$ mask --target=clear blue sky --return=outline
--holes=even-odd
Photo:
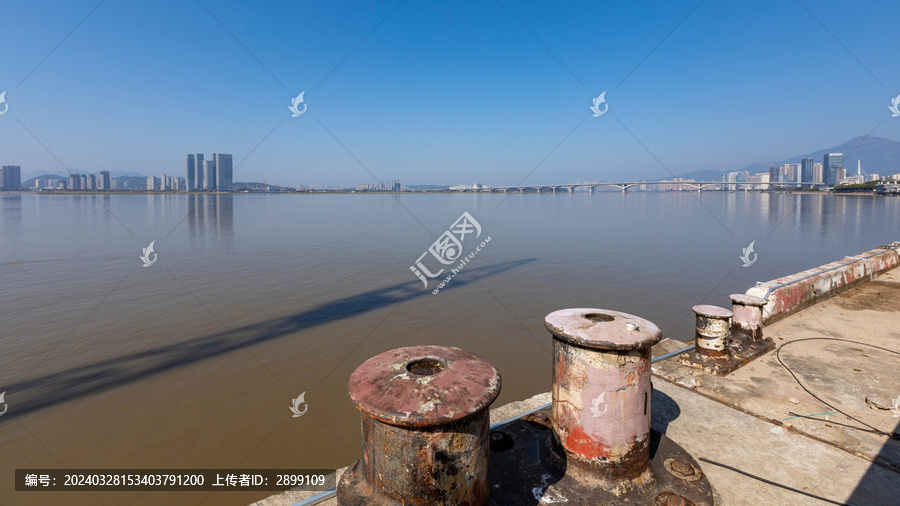
[[[234,180],[316,185],[370,183],[374,180],[353,155],[381,180],[400,178],[404,183],[516,185],[533,170],[526,183],[643,179],[670,176],[648,149],[674,174],[703,169],[737,170],[752,162],[777,160],[832,146],[867,133],[900,141],[900,118],[891,118],[887,107],[900,91],[896,2],[854,3],[804,0],[812,14],[796,1],[728,2],[717,0],[641,2],[419,2],[240,2],[229,0],[131,2],[72,0],[56,2],[6,2],[2,10],[0,92],[5,91],[9,111],[0,118],[0,163],[22,165],[23,175],[38,170],[66,174],[48,150],[73,172],[127,171],[184,175],[185,153],[232,152],[237,166]],[[304,90],[308,110],[303,116],[290,118],[290,99]],[[603,117],[591,117],[591,100],[605,90],[609,110]]]

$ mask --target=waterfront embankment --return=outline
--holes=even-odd
[[[900,494],[900,442],[889,436],[898,432],[900,378],[895,374],[900,366],[900,272],[897,254],[898,243],[753,287],[748,292],[767,291],[771,304],[762,334],[775,342],[777,348],[726,376],[713,375],[681,365],[675,357],[654,363],[651,427],[667,436],[701,461],[702,471],[716,490],[716,504],[736,505],[775,504],[892,504]],[[491,410],[492,425],[547,406],[550,400],[549,392]],[[294,505],[313,496],[312,492],[288,492],[254,503],[260,506]],[[683,342],[666,338],[652,349],[654,358],[684,348]],[[337,504],[332,497],[317,504]]]

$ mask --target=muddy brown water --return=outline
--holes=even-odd
[[[504,382],[497,406],[550,389],[550,336],[543,326],[544,315],[565,307],[595,307],[633,313],[656,323],[666,337],[691,338],[693,304],[728,305],[727,294],[897,240],[900,199],[811,195],[722,193],[637,193],[486,195],[62,195],[0,194],[0,389],[9,408],[0,418],[0,504],[247,504],[269,493],[165,492],[13,492],[15,468],[337,468],[351,463],[360,453],[359,416],[346,393],[349,374],[369,357],[395,347],[425,344],[457,346],[477,353],[497,366]],[[469,262],[435,295],[436,279],[424,286],[409,268],[465,211],[482,227],[478,239],[468,233],[458,245]],[[422,264],[443,279],[460,263],[442,265],[428,252]],[[302,393],[308,409],[302,417],[292,417],[292,400]],[[139,258],[152,240],[157,259],[147,268]],[[753,240],[755,262],[744,268],[740,255]],[[470,252],[489,236],[491,240],[472,257]]]

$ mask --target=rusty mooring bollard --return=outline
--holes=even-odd
[[[765,299],[743,294],[730,295],[733,305],[734,312],[720,307],[708,305],[697,305],[692,308],[696,316],[695,347],[693,351],[680,356],[678,363],[682,365],[719,375],[727,375],[774,348],[774,341],[762,338],[762,307],[765,303]]]
[[[733,321],[732,324],[732,335],[745,337],[752,341],[759,341],[763,339],[763,307],[766,303],[766,299],[746,294],[733,294],[729,296],[732,302]]]
[[[638,476],[648,468],[650,447],[650,359],[651,347],[661,340],[661,332],[652,322],[629,314],[607,310],[578,308],[556,311],[546,317],[545,326],[553,335],[554,357],[552,401],[553,430],[569,459],[607,478],[628,478]]]
[[[493,429],[498,443],[491,453],[491,502],[496,505],[565,503],[572,506],[617,505],[712,505],[714,501],[710,484],[698,463],[682,448],[664,434],[651,431],[651,347],[661,339],[661,332],[653,323],[637,316],[604,309],[578,308],[556,311],[546,317],[545,326],[553,336],[553,370],[552,403],[550,407]]]
[[[434,346],[418,346],[392,350],[373,357],[358,367],[351,376],[348,387],[350,396],[361,413],[363,449],[362,457],[342,476],[337,493],[339,505],[455,505],[460,504],[487,505],[489,500],[489,406],[498,396],[501,386],[500,375],[493,365],[474,354],[457,348]]]
[[[727,359],[729,351],[727,346],[731,331],[731,319],[734,314],[730,311],[720,307],[708,305],[695,305],[692,309],[696,316],[696,352],[707,357],[722,358]]]

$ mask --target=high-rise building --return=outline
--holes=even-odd
[[[194,164],[195,170],[195,189],[200,190],[205,189],[207,184],[204,178],[204,155],[199,153],[195,155],[195,160]]]
[[[154,176],[148,176],[147,178],[146,189],[152,191],[158,189],[158,180],[159,179]]]
[[[195,154],[186,154],[186,178],[188,190],[195,190],[195,179],[196,173]]]
[[[216,168],[214,160],[206,160],[202,162],[203,172],[203,190],[215,190],[217,181]]]
[[[814,159],[810,158],[804,158],[801,163],[801,179],[797,182],[805,183],[809,183],[813,182],[814,178]]]
[[[846,175],[846,171],[843,167],[839,167],[841,168],[836,169],[836,184],[839,184],[846,179],[847,179]]]
[[[840,179],[838,177],[838,170],[843,168],[843,153],[825,153],[823,161],[823,175],[826,186],[832,187],[836,185]]]
[[[769,182],[775,183],[780,181],[780,167],[770,166],[769,169]]]
[[[817,183],[823,183],[823,167],[821,163],[813,163],[813,178],[812,182]]]
[[[0,188],[11,189],[21,189],[21,166],[9,166],[3,166],[0,170]]]
[[[71,190],[77,190],[80,182],[80,179],[77,174],[71,174],[69,180],[68,189]]]
[[[233,188],[233,179],[232,174],[233,170],[232,165],[232,154],[227,154],[213,153],[211,156],[213,162],[215,166],[216,176],[216,189],[220,191],[231,191]]]
[[[80,179],[80,189],[84,190],[88,190],[89,189],[88,184],[88,179],[86,174],[81,174],[79,175]]]
[[[160,180],[160,190],[163,191],[168,190],[170,189],[169,184],[169,180],[166,174],[162,174]]]
[[[95,174],[90,174],[88,177],[88,189],[93,191],[97,189],[97,180]]]
[[[100,171],[99,186],[101,190],[108,190],[112,189],[111,186],[111,182],[110,175],[109,171]]]

